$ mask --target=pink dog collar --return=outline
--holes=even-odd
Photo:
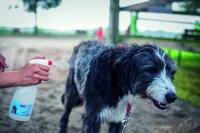
[[[124,128],[126,127],[130,116],[131,110],[131,106],[133,106],[129,103],[128,102],[127,107],[126,114],[123,120],[122,119],[122,124]]]

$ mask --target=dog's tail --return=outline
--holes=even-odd
[[[61,98],[61,101],[63,105],[65,101],[65,94],[63,94]]]

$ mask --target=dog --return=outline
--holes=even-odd
[[[109,124],[109,133],[121,133],[123,128],[123,122],[130,113],[130,105],[133,104],[133,99],[135,96],[139,96],[144,99],[150,99],[155,107],[161,110],[165,110],[168,104],[173,103],[177,98],[175,88],[173,84],[174,75],[176,71],[176,66],[174,62],[162,49],[155,45],[146,44],[141,46],[127,47],[117,47],[110,45],[104,45],[103,43],[96,41],[86,41],[80,43],[74,50],[69,63],[70,64],[69,73],[67,80],[65,93],[62,98],[65,107],[65,111],[60,120],[60,129],[59,133],[67,133],[68,118],[73,107],[84,104],[85,110],[81,132],[84,133],[98,133],[100,130],[101,122],[105,122]]]

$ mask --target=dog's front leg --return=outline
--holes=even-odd
[[[121,125],[121,121],[120,123],[110,123],[109,132],[110,133],[121,133],[123,128],[122,123]]]
[[[100,123],[95,116],[92,115],[94,114],[91,114],[86,116],[85,115],[84,119],[81,131],[81,133],[99,133],[100,129]]]

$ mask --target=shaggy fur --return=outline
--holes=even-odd
[[[69,115],[73,107],[74,107],[84,102],[85,112],[83,123],[81,129],[82,133],[99,133],[101,122],[106,122],[110,124],[109,133],[120,133],[122,130],[122,121],[126,114],[126,108],[128,103],[134,104],[133,101],[133,97],[137,95],[141,96],[142,98],[151,99],[154,105],[161,110],[167,109],[167,104],[174,102],[176,98],[175,88],[172,83],[176,68],[173,61],[171,59],[163,50],[156,46],[147,44],[142,46],[128,47],[121,48],[112,46],[105,45],[97,41],[86,41],[88,42],[83,42],[75,48],[72,56],[70,60],[70,66],[69,75],[67,79],[65,96],[62,97],[65,107],[65,111],[60,121],[60,133],[66,133]]]

